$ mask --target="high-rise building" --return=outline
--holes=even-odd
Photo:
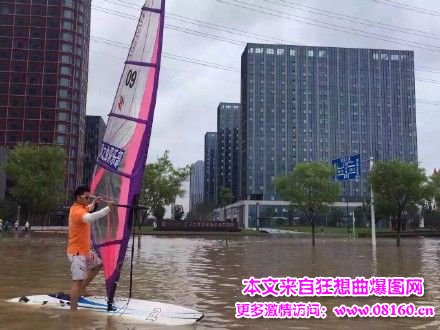
[[[239,174],[238,176],[238,141],[239,117],[240,103],[227,103],[221,102],[217,109],[217,159],[216,163],[217,169],[217,191],[223,187],[230,189],[234,197],[233,201],[238,200]],[[219,199],[216,203],[220,204]]]
[[[84,150],[83,183],[87,185],[90,185],[98,154],[100,150],[106,127],[105,123],[101,116],[91,116],[87,115],[86,118],[85,145]]]
[[[343,195],[348,199],[359,199],[363,196],[368,196],[368,186],[366,181],[369,156],[378,160],[399,159],[406,162],[417,162],[417,142],[414,71],[414,55],[413,51],[378,49],[363,49],[259,44],[248,44],[242,54],[241,81],[240,180],[240,194],[242,199],[279,200],[273,185],[274,177],[288,173],[298,162],[319,161],[330,163],[332,159],[359,153],[364,164],[360,181],[347,183]]]
[[[8,154],[8,150],[4,147],[0,146],[0,201],[1,201],[5,198],[6,186],[6,175],[2,167],[6,164]]]
[[[216,169],[217,147],[217,132],[205,132],[204,153],[204,201],[210,203],[216,203],[217,196],[216,191]]]
[[[189,198],[190,196],[189,205],[189,211],[193,210],[199,205],[203,203],[204,199],[204,162],[200,160],[191,166],[190,177],[190,191]]]
[[[12,149],[18,142],[25,141],[42,144],[57,144],[63,146],[68,156],[67,172],[65,180],[66,201],[76,186],[82,182],[84,138],[87,87],[91,0],[43,0],[23,1],[3,0],[0,4],[0,145]]]

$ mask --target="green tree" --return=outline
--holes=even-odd
[[[64,149],[58,146],[53,146],[45,145],[41,146],[28,143],[20,143],[9,153],[7,161],[4,167],[5,172],[8,178],[12,180],[13,186],[11,190],[11,194],[15,200],[21,207],[21,211],[25,216],[33,218],[39,217],[43,218],[48,216],[48,214],[63,202],[64,194],[63,186],[65,177],[66,161],[67,157]]]
[[[329,217],[328,225],[331,226],[337,227],[342,223],[342,219],[344,218],[345,213],[341,208],[337,207],[332,207],[330,210],[328,217]]]
[[[410,208],[423,203],[427,196],[428,179],[423,168],[419,168],[417,164],[404,163],[398,160],[394,160],[389,162],[379,162],[375,163],[372,172],[370,173],[369,180],[372,185],[378,207],[384,215],[392,217],[397,223],[397,246],[400,246],[400,234],[402,226],[402,215],[406,212],[408,212]]]
[[[207,201],[197,205],[194,209],[188,212],[186,216],[186,220],[197,220],[208,221],[212,219],[212,214],[215,207],[214,203]]]
[[[430,204],[431,209],[439,209],[440,207],[440,174],[435,174],[429,177],[429,189],[432,196],[432,198],[427,200],[427,201],[431,202],[431,206]]]
[[[158,205],[153,209],[153,213],[154,217],[156,217],[157,220],[163,220],[163,219],[165,215],[166,209],[162,205]]]
[[[219,198],[220,206],[223,207],[224,215],[224,219],[226,222],[226,211],[225,207],[230,204],[231,204],[234,198],[233,194],[230,188],[229,188],[222,186],[219,191]]]
[[[174,220],[180,221],[184,219],[183,218],[185,214],[184,210],[182,205],[175,205],[174,208]]]
[[[334,172],[334,168],[330,165],[319,162],[311,162],[309,163],[301,163],[295,166],[292,172],[284,176],[277,177],[275,180],[275,186],[278,194],[282,197],[290,202],[292,206],[304,212],[312,227],[312,245],[315,246],[315,225],[318,214],[323,212],[327,209],[328,205],[336,201],[339,194],[339,185],[333,180]]]
[[[154,163],[147,165],[143,179],[143,184],[139,198],[140,203],[146,207],[143,213],[142,219],[139,224],[139,228],[140,230],[142,220],[148,217],[153,211],[171,204],[178,197],[184,197],[185,191],[182,185],[188,179],[190,171],[190,167],[186,166],[182,168],[175,168],[169,158],[169,151],[165,151],[163,155]]]

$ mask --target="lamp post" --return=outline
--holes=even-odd
[[[18,205],[17,210],[17,219],[18,223],[20,219],[20,215],[21,207],[22,206]]]
[[[346,202],[346,212],[347,228],[347,233],[348,235],[350,231],[349,224],[350,226],[349,216],[348,203],[348,199],[347,197],[343,197],[342,200],[342,202]]]
[[[371,202],[370,201],[371,209],[371,228],[372,240],[372,244],[375,249],[376,246],[376,239],[375,222],[375,218],[374,199],[373,188],[371,184],[370,190]],[[370,173],[373,169],[374,161],[373,162],[373,157],[370,157]]]
[[[259,204],[257,201],[256,206],[256,231],[259,231]]]

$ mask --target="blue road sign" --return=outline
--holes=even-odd
[[[360,170],[361,163],[360,158],[360,154],[356,154],[351,156],[350,156],[332,160],[332,166],[336,169],[335,180],[340,181],[344,181],[353,180],[361,176],[361,168]]]

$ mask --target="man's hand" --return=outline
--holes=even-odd
[[[107,206],[109,207],[111,212],[113,212],[115,208],[114,204],[116,204],[112,201],[106,201]]]

